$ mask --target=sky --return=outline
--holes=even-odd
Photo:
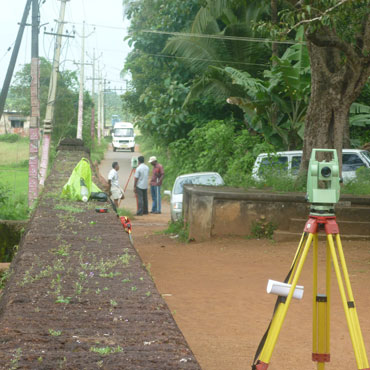
[[[125,89],[125,81],[121,78],[120,73],[124,66],[124,61],[130,49],[124,38],[127,34],[128,21],[124,20],[123,13],[122,0],[69,0],[66,6],[65,20],[64,33],[67,31],[71,34],[74,28],[76,32],[75,39],[63,38],[60,69],[79,70],[79,66],[73,63],[81,61],[81,51],[82,39],[77,36],[82,34],[82,21],[86,22],[85,34],[90,36],[85,39],[85,63],[90,63],[94,48],[96,57],[100,56],[98,62],[103,70],[103,77],[111,83],[106,85],[112,89]],[[0,0],[0,91],[4,80],[12,51],[7,49],[14,44],[26,2],[26,0]],[[47,0],[40,7],[41,26],[39,40],[39,55],[53,61],[55,36],[45,35],[43,31],[56,32],[61,1],[57,0]],[[31,27],[26,27],[18,57],[15,72],[21,69],[23,65],[30,62],[31,56]],[[91,89],[91,84],[92,66],[85,66],[85,75],[86,79],[85,89]],[[31,23],[31,9],[27,23]]]

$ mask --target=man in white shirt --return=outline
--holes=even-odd
[[[134,187],[134,191],[137,195],[138,200],[138,204],[137,215],[140,216],[144,214],[148,214],[148,197],[147,193],[148,185],[149,170],[148,166],[144,164],[144,157],[139,155],[138,159],[139,165],[136,169]]]
[[[113,162],[112,164],[112,168],[109,173],[108,176],[108,182],[109,186],[108,190],[109,194],[113,199],[114,203],[118,209],[119,203],[119,199],[124,199],[124,193],[120,186],[119,185],[119,180],[118,176],[119,166],[118,162]]]

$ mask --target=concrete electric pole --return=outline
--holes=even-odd
[[[69,37],[73,38],[75,36],[63,35],[64,22],[65,12],[67,0],[61,0],[60,10],[58,22],[57,34],[47,33],[46,34],[56,35],[53,64],[50,79],[48,97],[44,122],[44,126],[42,146],[42,153],[40,167],[40,185],[44,186],[49,160],[49,156],[51,137],[52,128],[54,117],[54,113],[58,78],[62,41],[62,37]]]
[[[29,148],[29,180],[28,201],[30,208],[38,196],[38,170],[39,134],[40,107],[39,92],[39,77],[40,73],[38,44],[39,36],[39,5],[38,0],[32,0],[32,38],[31,57],[32,55],[31,64],[31,116],[29,134],[30,141]]]
[[[10,84],[13,74],[17,58],[23,35],[30,9],[32,0],[27,0],[18,32],[15,43],[12,53],[8,68],[7,73],[5,77],[1,91],[0,98],[0,120],[3,113],[4,108],[9,88]],[[5,127],[6,129],[6,124]]]
[[[96,74],[95,75],[96,68],[96,62],[102,55],[102,54],[98,57],[95,56],[95,49],[93,49],[92,65],[93,69],[93,73],[92,78],[88,78],[88,80],[92,80],[92,101],[93,101],[91,117],[91,132],[92,146],[94,146],[95,136],[95,86],[95,82],[96,80],[100,80],[100,77],[95,78]],[[97,128],[98,136],[98,141],[100,145],[99,128],[99,97],[98,100],[98,130]],[[99,71],[98,74],[99,76]]]
[[[81,56],[81,60],[80,65],[81,63],[80,76],[80,84],[79,97],[78,112],[77,133],[77,138],[82,140],[83,117],[83,106],[84,84],[84,66],[90,64],[84,62],[85,58],[85,39],[89,37],[93,32],[92,31],[89,35],[85,36],[85,22],[84,20],[83,25],[82,36],[80,36],[82,40]]]

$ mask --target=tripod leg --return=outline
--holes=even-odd
[[[280,302],[273,318],[267,338],[260,356],[258,365],[256,367],[257,370],[262,370],[267,369],[269,363],[275,346],[282,327],[283,322],[285,318],[295,289],[305,261],[311,244],[313,239],[313,234],[309,233],[308,237],[303,250],[300,256],[296,269],[294,269],[294,273],[292,278],[290,291],[285,301]]]
[[[365,370],[370,370],[366,354],[365,348],[357,314],[350,282],[341,242],[339,234],[336,235],[336,239],[339,257],[343,272],[346,287],[349,299],[347,301],[347,296],[343,282],[342,276],[335,248],[332,234],[327,234],[327,239],[329,244],[334,267],[337,279],[345,314],[354,351],[358,369]]]

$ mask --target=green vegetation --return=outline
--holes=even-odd
[[[268,239],[272,240],[273,238],[273,234],[276,229],[276,224],[275,226],[272,222],[264,221],[266,220],[262,220],[258,221],[254,221],[252,224],[250,237],[252,238],[259,239]]]
[[[92,164],[93,163],[100,163],[100,161],[104,158],[104,154],[107,149],[108,145],[110,141],[108,138],[103,138],[101,141],[100,145],[99,145],[97,140],[96,139],[94,145],[91,149],[91,153],[90,156]]]
[[[341,192],[344,193],[358,195],[370,195],[370,169],[362,167],[363,168],[359,168],[356,172],[356,179],[353,180],[346,184],[342,187]]]
[[[130,210],[124,207],[120,207],[118,210],[118,215],[121,216],[125,216],[127,217],[131,220],[135,219],[135,217],[134,213]]]
[[[13,165],[11,166],[16,167],[28,164],[29,152],[29,142],[28,138],[23,138],[17,135],[13,134],[9,134],[7,135],[0,135],[0,166]],[[7,137],[17,137],[17,140],[6,140]]]
[[[7,282],[11,275],[11,271],[12,270],[8,269],[7,270],[0,272],[0,291],[4,288]]]
[[[184,224],[184,222],[181,218],[180,220],[173,222],[174,221],[169,222],[169,224],[168,228],[163,231],[162,233],[166,235],[171,235],[177,238],[181,242],[188,242],[189,240],[189,233],[188,226]]]
[[[365,2],[345,2],[334,9],[330,0],[308,2],[283,2],[263,0],[235,1],[216,0],[194,1],[189,4],[181,0],[140,0],[133,2],[124,0],[125,12],[130,22],[129,42],[133,48],[126,61],[124,71],[132,75],[128,91],[122,97],[124,109],[135,118],[137,127],[145,138],[138,138],[146,156],[156,155],[165,167],[166,175],[163,188],[171,189],[174,179],[181,174],[198,171],[217,171],[222,175],[227,185],[249,188],[261,188],[282,191],[302,191],[305,186],[279,176],[269,176],[263,184],[255,184],[251,178],[251,169],[256,156],[263,151],[271,153],[281,150],[302,149],[305,139],[307,148],[312,142],[318,147],[333,147],[332,131],[328,130],[326,135],[317,135],[319,123],[326,127],[322,117],[314,116],[328,107],[328,117],[334,117],[336,129],[351,133],[349,138],[343,135],[344,145],[358,147],[369,141],[370,109],[369,103],[370,87],[363,62],[370,50],[354,51],[358,41],[370,37],[360,25],[369,12]],[[351,58],[344,49],[328,48],[326,39],[341,40],[356,56],[356,72],[361,78],[356,101],[338,101],[341,93],[331,97],[326,88],[314,103],[326,101],[325,106],[309,108],[311,91],[311,80],[319,75],[318,70],[312,70],[309,61],[316,58],[320,73],[324,70],[338,75],[344,85],[350,90]],[[255,42],[251,39],[287,40],[286,44]],[[348,107],[348,112],[340,119],[335,113],[342,106]],[[324,60],[337,63],[334,68],[320,65]],[[143,33],[142,28],[161,31],[165,33]],[[328,72],[326,84],[336,91]],[[277,7],[277,12],[274,20],[271,7],[274,2]],[[331,51],[338,57],[335,61],[330,57]],[[319,49],[314,42],[323,44]],[[303,160],[303,170],[308,164]],[[308,41],[312,47],[307,49]]]
[[[49,334],[52,336],[59,336],[63,333],[61,331],[57,330],[49,329]]]
[[[90,352],[98,353],[99,355],[104,356],[115,353],[121,352],[123,351],[122,347],[119,346],[115,347],[108,347],[110,346],[102,347],[97,347],[94,346],[90,347]]]
[[[16,135],[12,134],[0,135],[0,219],[19,220],[28,218],[29,212],[27,199],[28,193],[28,166],[29,144],[29,140]]]

